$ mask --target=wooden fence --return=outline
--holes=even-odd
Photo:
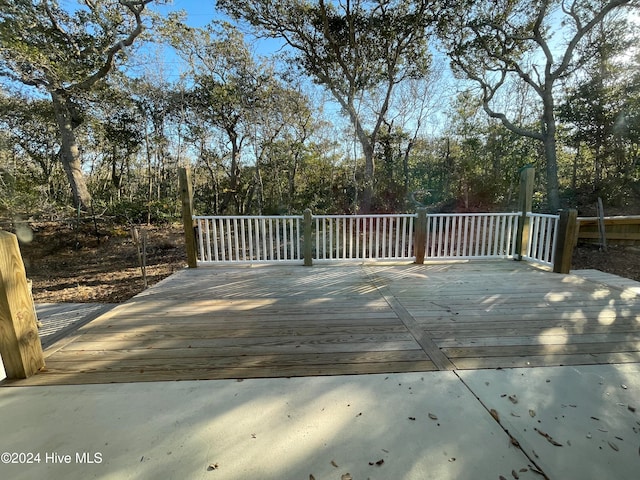
[[[611,217],[604,217],[604,227],[606,234],[606,240],[607,244],[622,245],[640,245],[640,216],[613,216]],[[600,236],[598,222],[598,217],[578,217],[578,231],[575,242],[600,244]]]

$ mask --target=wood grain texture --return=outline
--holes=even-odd
[[[8,378],[27,378],[37,373],[44,365],[44,358],[36,323],[35,311],[16,235],[0,230],[0,349],[6,373]]]
[[[561,275],[520,262],[504,261],[380,265],[215,267],[183,270],[124,304],[118,306],[46,350],[47,369],[34,377],[8,385],[35,385],[275,377],[383,373],[453,369],[526,367],[640,361],[640,297],[605,281],[609,277],[590,274],[596,281],[575,275]]]

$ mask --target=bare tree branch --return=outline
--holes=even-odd
[[[132,32],[123,40],[110,47],[107,53],[107,57],[101,67],[95,72],[84,80],[73,86],[80,90],[88,90],[98,81],[104,78],[114,66],[115,58],[116,54],[133,44],[135,40],[143,31],[144,26],[142,21],[141,14],[147,4],[151,3],[152,0],[131,1],[119,0],[119,2],[128,9],[134,16],[136,26]]]

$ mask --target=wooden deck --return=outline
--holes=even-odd
[[[181,271],[138,296],[103,315],[45,350],[46,369],[30,379],[4,383],[8,385],[43,385],[182,380],[352,374],[440,370],[640,362],[640,298],[632,289],[608,285],[574,275],[558,275],[518,261],[496,261],[419,265],[369,265],[216,267]]]

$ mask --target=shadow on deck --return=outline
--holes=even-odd
[[[410,372],[419,371],[640,362],[640,298],[632,289],[611,286],[576,275],[558,275],[518,261],[492,261],[437,264],[367,265],[216,267],[181,271],[80,328],[73,336],[60,340],[46,350],[46,368],[31,379],[4,383],[11,386],[275,377]]]

